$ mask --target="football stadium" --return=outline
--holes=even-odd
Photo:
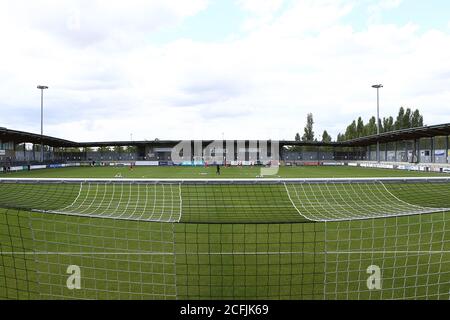
[[[7,304],[16,317],[29,310],[35,318],[41,306],[44,316],[89,315],[82,306],[90,306],[117,315],[187,319],[253,318],[278,319],[277,314],[292,314],[317,317],[326,312],[362,318],[369,313],[391,315],[383,305],[392,305],[395,312],[415,312],[411,300],[450,301],[450,1],[390,0],[168,0],[106,1],[2,0],[0,6],[0,304],[5,315]],[[371,303],[360,313],[353,307]],[[61,314],[53,307],[64,306]]]
[[[340,142],[276,141],[136,141],[78,142],[4,128],[0,129],[2,175],[0,181],[0,297],[4,299],[266,299],[449,299],[450,283],[450,123],[394,131]]]

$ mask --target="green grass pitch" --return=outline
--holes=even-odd
[[[4,174],[3,177],[24,177],[37,178],[41,177],[56,178],[113,178],[117,175],[121,175],[124,178],[173,178],[175,179],[188,178],[257,178],[260,174],[260,167],[222,167],[220,176],[216,176],[216,167],[135,167],[132,169],[126,166],[118,167],[113,166],[101,167],[77,167],[26,171]],[[319,167],[315,166],[305,167],[288,167],[280,166],[277,176],[284,178],[326,178],[359,177],[389,177],[426,176],[438,176],[438,173],[431,173],[399,170],[381,169],[356,167],[338,166],[323,166]]]
[[[396,299],[449,299],[450,281],[450,212],[440,212],[384,218],[331,222],[313,222],[298,216],[281,186],[181,186],[182,201],[149,202],[145,210],[181,206],[181,220],[177,222],[149,222],[92,217],[80,215],[76,216],[34,211],[30,209],[56,210],[70,206],[81,192],[78,185],[0,185],[0,298],[17,299],[57,298],[106,299]],[[161,167],[136,167],[131,170],[126,167],[78,168],[52,169],[7,174],[3,177],[58,177],[113,178],[118,174],[125,178],[216,178],[215,168]],[[343,177],[432,176],[430,173],[342,167],[281,167],[278,176],[288,178]],[[387,187],[399,199],[417,206],[450,207],[450,190],[448,184],[409,187],[399,184]],[[220,178],[255,178],[259,173],[259,168],[222,168]],[[382,287],[370,291],[367,286],[367,268],[372,265],[380,266],[382,274]],[[81,289],[70,290],[66,286],[68,265],[78,265],[81,270]],[[100,188],[88,192],[80,208],[90,208],[110,194]],[[141,207],[130,207],[129,202],[119,201],[112,206],[120,208],[114,215],[126,212],[135,215],[143,211]],[[122,199],[134,199],[140,191],[135,188],[120,190]],[[153,194],[168,199],[174,194],[155,189]],[[351,198],[341,198],[343,204]],[[144,197],[134,201],[141,204]]]

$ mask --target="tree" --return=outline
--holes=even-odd
[[[322,142],[328,143],[332,141],[332,137],[330,136],[326,130],[325,129],[322,135]]]
[[[367,125],[365,127],[365,135],[373,135],[377,133],[376,118],[373,116],[372,116],[369,121]]]
[[[125,148],[125,151],[129,153],[136,153],[138,150],[139,149],[135,146],[129,146]]]
[[[301,139],[300,134],[298,133],[296,133],[295,137],[295,141],[300,141]]]
[[[304,129],[304,133],[302,137],[302,141],[314,141],[314,137],[313,124],[314,124],[313,117],[312,113],[308,113],[307,117],[307,121],[306,125]]]
[[[392,116],[383,118],[379,120],[380,133],[409,128],[423,126],[423,117],[417,109],[414,112],[409,108],[400,107],[398,114],[395,120]],[[373,115],[365,126],[361,117],[351,123],[346,129],[344,134],[339,133],[337,137],[337,141],[343,141],[363,136],[375,135],[377,132],[377,121]]]
[[[110,150],[110,148],[106,146],[101,146],[98,150],[102,155],[109,152]]]
[[[117,153],[120,154],[124,152],[125,150],[125,148],[120,146],[115,146],[113,150]]]
[[[357,121],[356,130],[358,138],[359,137],[365,136],[364,135],[364,123],[361,117],[359,117]]]
[[[407,108],[404,115],[403,124],[403,128],[401,129],[411,128],[412,126],[412,113],[410,108]]]
[[[88,153],[89,152],[94,152],[94,149],[90,147],[85,147],[84,150],[84,152]]]
[[[403,127],[405,111],[403,107],[400,107],[399,112],[396,119],[395,124],[395,129],[398,130],[403,129]]]
[[[387,118],[383,118],[383,132],[389,132],[395,130],[394,125],[394,121],[392,116],[391,116]]]
[[[423,125],[423,117],[420,113],[418,109],[416,109],[412,115],[411,126],[414,127],[422,127]]]
[[[346,129],[345,136],[346,139],[348,140],[352,139],[357,138],[357,127],[355,119]]]

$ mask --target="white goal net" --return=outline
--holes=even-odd
[[[425,299],[450,299],[450,177],[431,178],[282,179],[0,179],[0,298],[91,299]],[[78,267],[81,274],[80,283],[72,279]]]

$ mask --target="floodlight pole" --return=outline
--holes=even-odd
[[[380,130],[380,126],[379,107],[379,89],[383,87],[382,83],[377,85],[373,85],[372,88],[376,88],[377,90],[377,155],[376,155],[378,164],[380,161],[380,144],[379,140]]]
[[[43,91],[46,89],[48,89],[48,86],[37,85],[37,89],[41,90],[41,160],[42,164],[44,161],[44,157],[43,140]]]

